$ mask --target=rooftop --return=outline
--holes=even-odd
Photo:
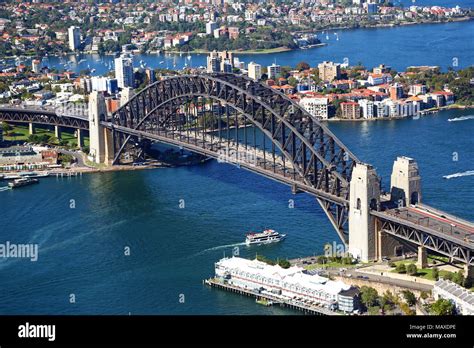
[[[277,265],[268,265],[267,263],[256,260],[258,259],[251,260],[238,257],[234,257],[230,258],[223,258],[217,263],[228,268],[234,268],[242,271],[260,275],[266,277],[285,281],[287,283],[296,285],[319,291],[323,291],[332,295],[336,295],[343,290],[349,290],[351,286],[339,281],[334,281],[316,274],[309,274],[301,267],[295,266],[285,269]]]
[[[454,296],[467,303],[474,306],[474,293],[466,289],[455,283],[448,280],[440,279],[435,284],[435,288],[437,287],[447,292],[448,292]]]

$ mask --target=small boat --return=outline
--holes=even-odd
[[[14,188],[16,188],[30,185],[39,183],[39,181],[38,179],[30,178],[20,178],[22,179],[17,179],[12,182],[8,183],[8,186],[13,189]]]
[[[257,245],[274,243],[279,242],[285,238],[287,236],[284,234],[280,234],[274,230],[270,229],[267,229],[262,232],[258,233],[250,233],[246,235],[246,239],[245,241],[246,245],[253,245],[257,244]]]

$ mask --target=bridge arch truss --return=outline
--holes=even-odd
[[[224,154],[232,152],[240,157],[236,162],[239,166],[292,186],[294,192],[303,191],[315,196],[343,241],[347,242],[348,233],[346,228],[349,198],[349,184],[353,167],[358,160],[326,127],[287,96],[264,84],[242,76],[223,74],[180,75],[166,78],[149,86],[136,95],[112,115],[112,119],[105,121],[104,126],[113,129],[114,163],[119,162],[121,154],[130,140],[139,139],[149,139],[175,145],[219,159]]]

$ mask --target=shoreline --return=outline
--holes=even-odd
[[[363,122],[367,121],[371,122],[380,121],[393,121],[406,119],[410,119],[436,114],[442,111],[450,110],[454,109],[455,110],[467,110],[474,109],[474,105],[460,105],[452,104],[454,105],[445,106],[437,108],[433,108],[424,110],[420,112],[420,114],[412,116],[379,117],[367,119],[366,118],[352,119],[346,119],[336,118],[321,120],[321,122],[325,122],[329,123],[334,122]]]
[[[405,22],[397,23],[377,24],[360,26],[356,27],[352,26],[334,26],[326,28],[316,29],[318,28],[298,31],[294,33],[321,33],[326,31],[367,29],[392,28],[418,25],[437,24],[447,24],[452,23],[465,22],[474,20],[474,17],[458,17],[445,21],[438,20],[421,22]],[[236,51],[230,51],[237,55],[243,55],[274,54],[300,50],[305,48],[298,48],[294,49],[286,47],[279,47],[271,49]],[[211,51],[200,50],[194,51],[165,51],[161,49],[156,50],[152,50],[138,55],[150,55],[159,53],[160,54],[190,54],[194,55],[207,54]],[[98,52],[64,52],[46,55],[49,57],[61,57],[73,55],[91,55],[95,54],[100,55],[114,55],[120,52],[98,54]],[[35,54],[23,54],[16,56],[6,56],[2,59],[11,59],[22,58],[27,59],[37,57]],[[307,48],[315,48],[327,45],[327,43],[322,43]]]
[[[405,26],[421,25],[434,24],[445,24],[470,21],[474,20],[474,17],[461,17],[457,18],[454,18],[450,21],[439,21],[413,22],[390,23],[384,24],[378,24],[355,27],[351,26],[330,27],[322,29],[314,29],[308,30],[298,31],[295,33],[319,33],[327,31],[346,30],[370,29],[387,28],[393,28]]]
[[[110,172],[124,171],[147,170],[169,168],[164,165],[147,165],[141,166],[121,165],[119,166],[105,166],[100,168],[96,168],[84,166],[72,168],[54,169],[42,169],[28,170],[37,173],[43,173],[48,172],[50,177],[62,176],[66,177],[79,175],[86,174],[90,174]],[[17,170],[15,171],[8,171],[0,172],[0,174],[5,175],[12,175],[20,173],[25,172],[25,170]],[[2,181],[7,181],[6,179],[2,179]]]

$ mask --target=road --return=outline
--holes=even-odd
[[[410,281],[392,278],[385,276],[372,274],[363,272],[359,272],[355,270],[348,269],[348,270],[342,273],[342,276],[348,277],[350,279],[357,279],[369,281],[391,285],[414,290],[423,291],[427,292],[432,290],[433,286],[428,284],[418,283],[415,281]],[[329,272],[332,273],[337,273],[335,272]]]
[[[75,151],[71,151],[63,149],[58,149],[56,150],[60,153],[69,155],[75,158],[76,160],[77,166],[84,167],[91,167],[86,164],[82,155],[82,154]]]
[[[415,224],[426,227],[435,231],[444,233],[458,239],[468,242],[474,243],[474,225],[466,221],[460,220],[447,214],[425,206],[413,206],[385,210],[384,213]]]

